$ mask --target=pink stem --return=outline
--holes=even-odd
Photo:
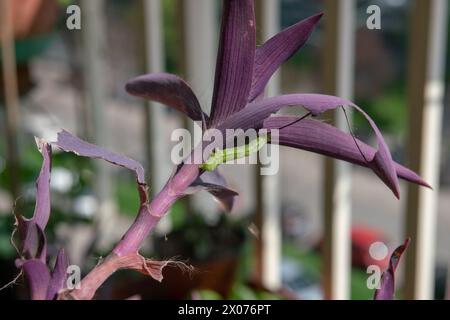
[[[122,256],[131,253],[137,253],[144,240],[159,221],[167,212],[177,199],[183,196],[184,192],[199,175],[199,169],[197,164],[184,164],[179,170],[166,184],[160,192],[150,204],[145,204],[141,207],[137,218],[113,250],[114,255]]]

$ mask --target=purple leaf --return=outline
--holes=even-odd
[[[264,121],[264,128],[269,130],[280,128],[279,133],[279,144],[317,153],[334,158],[350,162],[362,166],[366,167],[370,164],[365,159],[372,159],[376,151],[374,148],[355,138],[355,139],[349,134],[335,127],[320,121],[311,119],[303,119],[297,122],[295,122],[301,118],[293,116],[272,116]],[[395,162],[395,169],[398,177],[403,179],[426,187],[431,187],[415,173],[399,164]]]
[[[66,131],[64,130],[58,133],[58,138],[55,144],[60,148],[67,152],[72,152],[80,156],[104,160],[111,163],[128,169],[134,172],[135,174],[142,203],[147,201],[147,186],[145,180],[145,173],[142,165],[138,162],[125,156],[117,154],[104,148],[95,145],[82,140]]]
[[[22,267],[29,284],[31,293],[31,300],[46,300],[47,289],[50,281],[50,274],[46,264],[39,260],[33,259],[32,260],[28,260],[23,263]]]
[[[339,97],[317,94],[289,94],[263,99],[259,101],[255,101],[247,105],[246,108],[232,115],[221,124],[217,129],[238,128],[245,130],[252,128],[261,128],[265,119],[269,117],[272,114],[277,112],[284,107],[302,106],[316,116],[328,110],[336,108],[343,105],[354,105],[351,101]]]
[[[223,2],[223,8],[221,34],[216,66],[214,90],[211,116],[213,126],[225,119],[231,114],[245,107],[251,87],[252,75],[256,44],[254,6],[252,0],[228,0]]]
[[[33,220],[27,219],[20,215],[17,219],[17,223],[20,237],[21,241],[21,252],[22,256],[26,259],[37,259],[41,261],[45,264],[46,261],[47,249],[46,237],[42,229]]]
[[[47,292],[46,297],[47,300],[51,300],[55,299],[59,291],[65,288],[67,277],[67,269],[69,265],[68,257],[65,253],[64,249],[60,249],[56,260],[54,269],[52,273]]]
[[[17,216],[16,224],[19,232],[20,242],[21,258],[16,261],[17,267],[22,269],[27,277],[31,293],[32,300],[45,300],[47,288],[50,280],[50,275],[46,265],[47,249],[47,244],[44,230],[48,222],[50,214],[50,181],[51,159],[51,146],[43,140],[36,139],[37,145],[43,157],[41,170],[36,182],[36,201],[34,213],[32,218],[28,219],[22,216]]]
[[[393,300],[395,292],[395,272],[403,253],[408,248],[410,241],[408,237],[402,245],[395,249],[391,256],[389,263],[388,269],[383,273],[380,282],[380,288],[375,291],[374,300]]]
[[[287,106],[302,106],[316,116],[326,111],[334,109],[340,106],[351,106],[361,113],[369,123],[375,133],[378,145],[378,148],[372,159],[369,159],[370,166],[393,192],[396,197],[399,198],[399,187],[398,180],[391,154],[378,128],[371,118],[360,108],[354,104],[349,100],[333,96],[318,94],[289,94],[266,99],[249,104],[246,108],[234,114],[224,121],[219,127],[220,131],[229,128],[239,128],[246,130],[249,128],[258,128],[262,126],[264,120],[272,114]]]
[[[210,171],[206,171],[192,183],[190,187],[185,191],[185,194],[192,194],[203,190],[207,191],[213,195],[227,212],[231,211],[233,206],[234,201],[234,197],[238,195],[238,193],[231,189],[227,188],[227,184],[224,177],[218,170]]]
[[[41,170],[36,182],[36,202],[33,216],[30,220],[22,216],[17,216],[17,224],[21,241],[21,255],[27,259],[39,259],[45,264],[46,261],[47,247],[45,235],[43,231],[47,224],[50,214],[50,181],[51,159],[51,146],[43,140],[36,139],[37,146],[43,156],[43,160]]]
[[[36,203],[33,217],[33,221],[43,230],[44,230],[49,218],[50,214],[50,182],[51,160],[51,145],[47,143],[42,140],[36,139],[37,144],[40,151],[43,157],[43,161],[40,173],[38,178],[36,182]]]
[[[319,13],[295,24],[277,34],[266,42],[260,47],[256,49],[254,65],[252,86],[248,100],[250,102],[260,95],[263,91],[274,72],[280,67],[283,62],[287,60],[306,43],[314,28],[321,18],[324,13]]]
[[[207,117],[203,112],[197,98],[187,83],[182,79],[176,75],[165,73],[152,73],[137,77],[127,82],[126,86],[126,90],[129,94],[151,100],[153,100],[174,108],[182,112],[193,120],[206,122]]]

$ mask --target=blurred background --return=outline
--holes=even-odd
[[[449,12],[446,0],[341,0],[255,0],[259,44],[280,30],[320,11],[326,14],[306,45],[284,65],[269,86],[268,95],[298,92],[322,92],[351,98],[373,118],[385,136],[395,160],[419,172],[435,189],[429,192],[401,182],[402,196],[399,201],[370,170],[325,161],[323,156],[281,147],[278,175],[261,177],[254,165],[226,165],[223,169],[230,185],[240,193],[232,213],[224,214],[210,196],[201,194],[178,202],[145,244],[142,253],[150,258],[175,258],[195,266],[195,272],[185,272],[173,266],[164,270],[164,282],[160,283],[130,271],[118,272],[102,286],[98,298],[122,299],[137,294],[144,298],[323,299],[370,299],[374,292],[367,287],[367,266],[386,267],[386,258],[376,260],[368,253],[371,244],[382,241],[391,251],[408,236],[413,237],[407,259],[402,261],[397,285],[399,298],[444,299],[450,259],[450,133],[448,52],[447,45]],[[41,156],[36,147],[34,136],[54,141],[57,132],[63,128],[83,138],[138,160],[146,166],[151,192],[156,192],[168,178],[173,167],[170,159],[172,130],[181,127],[192,128],[192,124],[172,109],[128,96],[123,88],[127,80],[137,75],[152,71],[164,71],[178,74],[190,83],[206,111],[210,107],[222,1],[208,0],[93,0],[87,1],[55,0],[0,0],[1,67],[0,94],[0,288],[18,275],[14,264],[17,254],[10,241],[14,225],[14,212],[31,217],[35,199],[35,182],[41,166]],[[140,205],[133,175],[125,170],[54,150],[52,169],[52,216],[47,231],[50,257],[63,245],[72,262],[87,272],[107,254],[132,222]],[[373,134],[365,120],[354,113],[352,129],[359,138],[374,145]],[[17,284],[0,291],[0,297],[12,299],[27,298],[27,289],[20,279]],[[381,29],[368,29],[369,5],[377,5],[381,14]],[[348,125],[337,115],[326,113],[325,118],[344,128]],[[80,30],[77,25],[76,8],[80,8]]]

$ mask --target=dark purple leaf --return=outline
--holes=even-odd
[[[218,170],[210,171],[205,171],[200,177],[196,179],[186,191],[185,194],[192,194],[203,190],[207,191],[213,195],[217,199],[224,209],[226,211],[231,211],[233,206],[234,201],[234,197],[238,195],[238,193],[231,189],[227,188],[227,184],[224,177]]]
[[[252,86],[248,100],[250,102],[260,95],[263,91],[271,77],[279,67],[305,44],[312,32],[314,28],[321,18],[324,13],[319,13],[295,24],[277,34],[266,42],[260,47],[256,49],[254,65]]]
[[[371,126],[376,136],[378,148],[373,158],[369,159],[370,166],[393,192],[396,197],[399,198],[399,187],[398,180],[391,154],[378,128],[371,118],[360,108],[354,104],[349,100],[333,96],[318,94],[289,94],[266,99],[249,104],[246,108],[234,114],[224,121],[219,127],[220,131],[229,128],[240,128],[244,130],[251,128],[258,128],[262,126],[265,119],[282,108],[288,106],[302,106],[316,116],[328,110],[334,109],[340,106],[350,106],[354,108],[364,116]]]
[[[138,185],[138,189],[141,197],[141,202],[145,202],[148,200],[146,191],[147,187],[145,180],[145,173],[142,165],[138,162],[125,156],[117,154],[109,150],[84,141],[64,130],[58,133],[58,138],[55,144],[60,148],[67,152],[72,152],[80,156],[92,158],[101,159],[111,163],[128,169],[134,172],[135,174]]]
[[[251,86],[253,66],[255,54],[256,39],[255,30],[255,21],[253,0],[228,0],[223,2],[223,9],[220,41],[217,59],[211,117],[213,125],[217,124],[235,112],[245,107]]]
[[[46,237],[42,229],[33,220],[27,219],[20,215],[17,219],[17,224],[20,238],[21,242],[21,252],[22,256],[26,259],[37,259],[41,261],[45,264],[46,261],[47,249]]]
[[[193,120],[196,121],[204,121],[208,118],[203,112],[199,103],[193,91],[185,81],[176,75],[165,73],[152,73],[137,77],[127,82],[126,86],[126,90],[129,94],[151,100],[153,100],[174,108],[182,112]]]
[[[375,291],[374,300],[393,300],[395,292],[395,272],[403,253],[409,246],[410,239],[408,237],[402,245],[395,249],[391,256],[389,263],[388,269],[383,273],[380,282],[380,288]]]
[[[46,264],[39,260],[33,259],[32,260],[28,260],[23,263],[22,266],[24,272],[29,284],[31,293],[31,300],[46,300],[47,289],[50,281],[50,274]]]
[[[60,249],[56,260],[54,269],[52,273],[47,292],[46,299],[51,300],[55,299],[59,291],[65,288],[66,283],[67,279],[67,269],[69,265],[68,257],[65,253],[64,249]]]
[[[272,116],[264,121],[264,128],[269,130],[280,128],[279,133],[279,144],[317,153],[334,158],[350,162],[362,166],[366,167],[370,164],[365,159],[372,159],[376,151],[374,148],[355,138],[355,139],[349,134],[335,127],[320,121],[312,119],[303,119],[299,121],[300,117],[290,116]],[[430,186],[424,181],[417,174],[395,162],[395,169],[399,178],[428,187]]]

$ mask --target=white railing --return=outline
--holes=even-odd
[[[330,299],[348,299],[350,295],[351,238],[350,240],[351,224],[351,166],[341,161],[326,158],[324,165],[324,197],[323,201],[324,221],[324,258],[323,262],[324,274],[323,282],[325,298]],[[326,19],[324,21],[325,28],[324,43],[324,86],[326,93],[353,100],[354,62],[355,32],[355,0],[336,1],[328,0],[324,2]],[[348,125],[342,110],[335,110],[333,117],[334,125],[343,130],[348,130]]]

